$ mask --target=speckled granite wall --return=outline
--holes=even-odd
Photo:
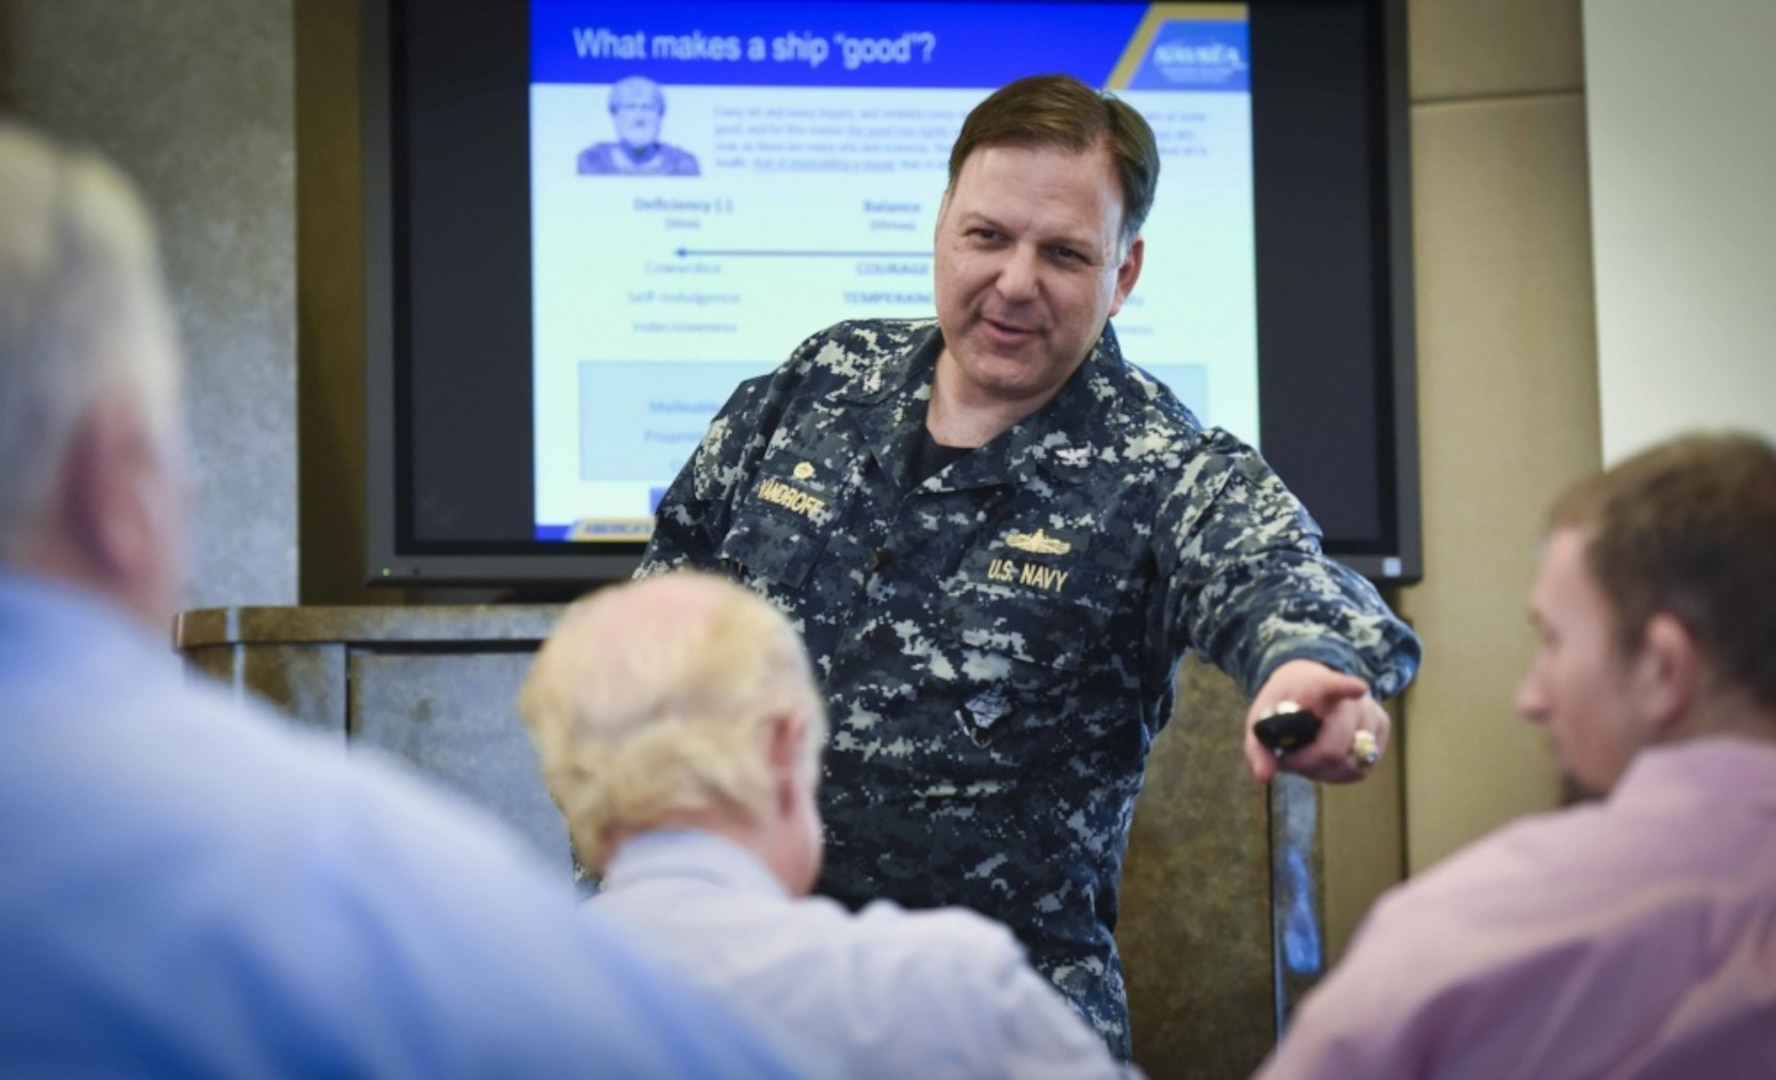
[[[188,399],[196,500],[190,531],[191,571],[186,606],[295,603],[297,572],[293,39],[291,0],[10,0],[0,7],[0,41],[6,48],[5,92],[16,111],[58,135],[103,149],[138,181],[161,222],[166,270],[189,360]]]

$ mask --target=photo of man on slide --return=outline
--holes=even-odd
[[[660,128],[665,109],[664,95],[656,82],[643,76],[631,76],[618,81],[612,85],[608,105],[617,137],[616,141],[599,142],[581,152],[578,158],[577,170],[580,175],[620,175],[697,176],[701,173],[698,161],[693,153],[659,141]]]

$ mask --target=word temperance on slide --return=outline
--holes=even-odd
[[[932,245],[951,145],[967,112],[995,88],[1023,75],[1062,71],[1117,94],[1144,114],[1157,135],[1163,160],[1140,284],[1114,323],[1130,360],[1164,382],[1201,417],[1257,441],[1257,348],[1248,31],[1244,4],[749,3],[533,0],[531,14],[530,162],[534,322],[536,537],[632,543],[647,536],[659,498],[740,381],[772,370],[806,336],[843,318],[932,318]]]

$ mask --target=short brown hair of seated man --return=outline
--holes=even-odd
[[[881,900],[854,914],[830,899],[811,897],[823,846],[816,794],[827,723],[801,637],[777,609],[745,588],[701,571],[681,571],[598,591],[571,607],[542,648],[521,694],[520,707],[541,753],[544,773],[581,859],[603,876],[602,892],[589,903],[606,917],[629,924],[710,986],[735,996],[841,1062],[844,1076],[1074,1077],[1122,1075],[1101,1041],[1028,962],[1009,930],[961,908],[913,913]]]
[[[1659,445],[1577,485],[1555,508],[1529,612],[1541,645],[1516,695],[1519,711],[1548,730],[1568,785],[1597,799],[1502,828],[1381,899],[1335,972],[1305,999],[1265,1076],[1576,1077],[1776,1077],[1776,448],[1745,435],[1696,435]]]

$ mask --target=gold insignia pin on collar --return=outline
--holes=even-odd
[[[806,480],[813,476],[815,472],[814,466],[810,462],[803,461],[795,465],[792,471],[792,475],[799,480]]]
[[[1072,544],[1063,540],[1049,536],[1040,528],[1033,533],[1011,533],[1006,540],[1007,545],[1017,550],[1039,554],[1061,555],[1070,552]]]

